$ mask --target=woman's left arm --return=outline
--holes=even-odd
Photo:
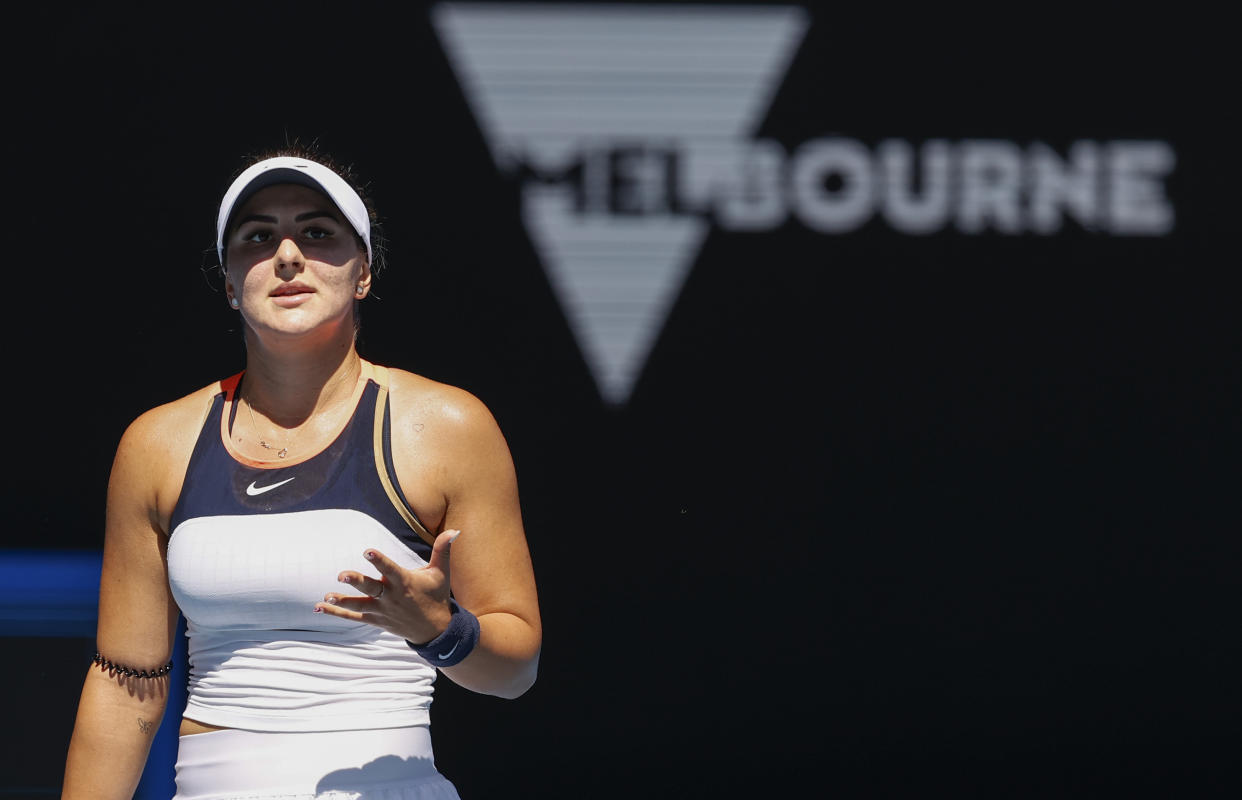
[[[446,393],[412,411],[419,421],[407,425],[395,418],[392,426],[394,450],[414,444],[401,441],[410,429],[422,431],[416,449],[426,458],[419,473],[423,481],[434,484],[445,509],[428,565],[415,571],[401,567],[383,553],[367,553],[382,576],[382,583],[358,572],[344,571],[339,578],[364,593],[360,596],[329,595],[316,609],[338,616],[374,624],[417,644],[430,642],[446,630],[452,617],[449,596],[478,619],[480,635],[466,659],[441,670],[457,684],[476,692],[508,698],[518,698],[534,684],[543,636],[532,564],[522,522],[515,469],[506,441],[489,410],[471,394],[446,388]],[[405,487],[419,482],[407,483],[398,458],[398,476]]]
[[[461,607],[473,613],[479,620],[481,634],[472,654],[459,664],[442,670],[457,684],[478,692],[513,698],[525,693],[535,681],[542,638],[542,631],[533,570],[522,522],[515,470],[509,448],[491,413],[472,396],[464,401],[461,417],[456,421],[460,440],[453,459],[455,476],[448,481],[442,537],[449,537],[448,560],[453,595]]]

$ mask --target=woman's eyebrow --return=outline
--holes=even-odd
[[[294,217],[294,222],[299,223],[312,219],[326,217],[338,221],[336,215],[329,211],[323,210],[317,210],[302,213]],[[248,222],[257,222],[275,224],[278,222],[278,218],[270,215],[256,214],[249,214],[237,221],[236,226],[238,227]]]
[[[237,221],[236,228],[248,222],[253,222],[276,223],[277,221],[276,217],[268,215],[253,214],[249,214]]]
[[[336,215],[328,211],[323,210],[306,212],[295,216],[294,221],[298,223],[308,220],[323,217],[327,217],[337,221]]]

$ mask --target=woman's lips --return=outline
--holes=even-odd
[[[270,293],[272,297],[291,295],[313,292],[313,290],[308,286],[299,282],[293,282],[280,285]]]
[[[289,283],[276,288],[271,292],[270,296],[276,305],[287,308],[299,305],[310,298],[314,290],[304,284],[296,283]]]

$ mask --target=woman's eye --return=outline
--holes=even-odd
[[[260,230],[256,230],[246,234],[242,238],[243,242],[254,243],[263,243],[268,241],[272,238],[270,232]]]
[[[306,230],[306,236],[311,239],[324,239],[330,237],[331,233],[325,229],[317,227],[313,227]]]

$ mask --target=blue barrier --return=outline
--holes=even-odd
[[[7,589],[0,601],[0,636],[45,637],[94,637],[96,629],[101,559],[99,551],[58,551],[0,550],[0,585]]]
[[[93,639],[96,635],[101,559],[100,551],[0,550],[0,585],[7,589],[0,601],[0,637],[68,637]],[[166,800],[175,793],[174,768],[177,750],[177,733],[184,705],[187,680],[187,663],[184,619],[180,619],[175,640],[168,707],[156,736],[134,800]]]

